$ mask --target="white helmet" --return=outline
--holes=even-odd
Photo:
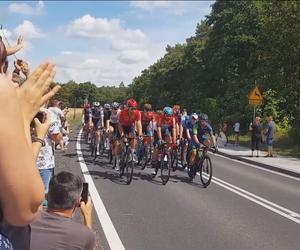
[[[98,107],[100,106],[100,103],[98,102],[93,102],[93,106]]]
[[[196,119],[194,120],[198,120],[198,115],[196,113],[192,113],[194,114],[191,114],[191,118]]]

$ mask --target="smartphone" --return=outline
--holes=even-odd
[[[85,202],[86,204],[88,200],[88,183],[84,182],[83,184],[83,188],[81,196],[81,201]]]
[[[36,118],[42,123],[44,123],[46,117],[44,112],[40,111],[36,114],[35,118]]]

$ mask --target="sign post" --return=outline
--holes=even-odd
[[[254,107],[253,118],[253,122],[255,119],[255,112],[256,107],[262,105],[263,99],[263,98],[259,90],[258,86],[255,86],[255,87],[251,92],[248,98],[249,104],[250,105]]]

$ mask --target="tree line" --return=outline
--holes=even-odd
[[[264,97],[263,105],[257,109],[257,114],[262,116],[273,115],[280,126],[284,127],[300,140],[300,2],[296,1],[223,1],[217,0],[212,6],[212,11],[205,19],[198,24],[194,35],[186,39],[186,43],[173,46],[167,46],[165,55],[135,78],[129,88],[129,94],[143,103],[148,101],[158,108],[176,103],[181,105],[191,111],[200,111],[208,113],[211,121],[216,124],[222,121],[240,121],[243,128],[247,129],[252,118],[253,108],[248,105],[248,95],[257,83]]]
[[[90,104],[96,101],[103,105],[106,103],[110,104],[115,101],[119,102],[123,102],[127,97],[127,91],[128,87],[125,87],[125,83],[121,82],[118,87],[112,86],[104,86],[98,87],[93,83],[89,82],[77,83],[74,81],[70,81],[66,83],[54,83],[61,86],[60,91],[53,98],[63,101],[66,106],[71,107],[82,108],[86,99]]]

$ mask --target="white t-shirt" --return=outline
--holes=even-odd
[[[53,119],[58,121],[60,128],[61,126],[61,117],[64,117],[64,113],[63,112],[60,108],[56,107],[49,107],[48,110],[49,110],[51,115],[53,118]]]
[[[51,135],[53,134],[57,134],[61,131],[60,130],[59,124],[57,120],[53,118],[52,114],[51,117],[51,124],[47,135],[45,139],[45,146],[41,148],[38,158],[36,163],[38,167],[38,169],[51,169],[55,167],[54,155],[52,145]]]
[[[240,123],[238,122],[237,121],[233,127],[234,128],[234,132],[235,132],[239,133],[240,131]]]

